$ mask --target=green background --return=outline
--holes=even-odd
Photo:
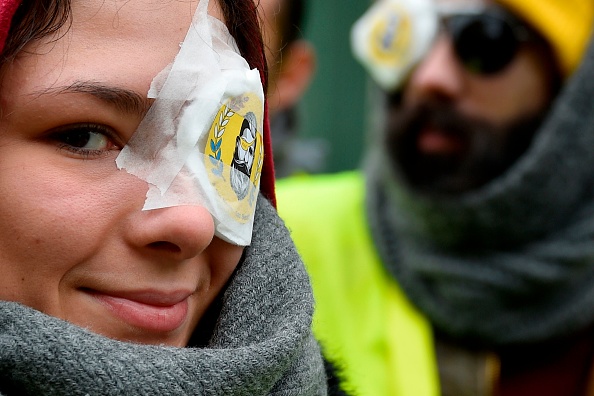
[[[350,46],[350,29],[354,22],[362,15],[369,5],[368,0],[308,0],[302,36],[314,45],[317,56],[317,70],[313,82],[298,107],[300,119],[299,136],[303,138],[320,138],[326,143],[327,153],[323,171],[330,172],[357,168],[360,164],[362,147],[364,140],[365,74],[362,67],[353,59]]]

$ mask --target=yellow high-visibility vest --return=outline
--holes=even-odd
[[[398,286],[381,265],[366,225],[364,209],[364,181],[361,172],[345,172],[331,175],[295,176],[277,182],[277,198],[279,213],[286,223],[310,275],[316,301],[313,330],[324,349],[325,355],[338,366],[343,375],[345,388],[355,395],[385,396],[438,396],[439,383],[431,328],[427,321],[411,304]]]

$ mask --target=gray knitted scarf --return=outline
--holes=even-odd
[[[367,209],[375,241],[388,270],[399,282],[408,296],[430,319],[435,326],[452,336],[493,346],[550,339],[571,334],[594,324],[594,44],[592,44],[579,70],[566,85],[528,151],[508,172],[478,191],[452,199],[432,199],[416,195],[400,185],[396,171],[387,167],[386,154],[378,144],[367,158],[368,196]]]
[[[308,278],[287,231],[269,203],[260,197],[256,214],[252,245],[246,249],[245,258],[225,292],[213,335],[206,348],[179,348],[150,346],[119,342],[99,336],[67,323],[14,303],[0,303],[0,393],[24,395],[309,395],[326,395],[325,375],[319,348],[310,331],[313,301]]]

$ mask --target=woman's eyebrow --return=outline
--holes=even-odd
[[[67,93],[80,93],[90,95],[110,105],[114,106],[120,111],[137,115],[142,119],[150,107],[153,101],[141,96],[135,91],[119,87],[111,86],[95,81],[76,81],[69,85],[53,87],[40,91],[35,92],[38,95],[55,95]]]

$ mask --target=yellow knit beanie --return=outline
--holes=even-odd
[[[580,63],[583,54],[590,38],[594,19],[594,0],[497,0],[497,1],[532,25],[551,45],[557,57],[561,69],[565,76],[570,75]]]

